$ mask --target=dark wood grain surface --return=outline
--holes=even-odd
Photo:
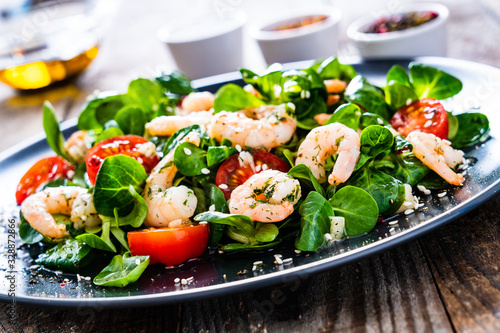
[[[13,327],[6,312],[6,305],[0,303],[0,331],[9,332],[151,332],[207,332],[302,332],[306,331],[401,332],[500,332],[500,196],[497,195],[478,209],[428,235],[382,254],[320,274],[304,277],[284,284],[240,294],[189,303],[138,309],[104,310],[100,308],[87,308],[59,310],[25,306],[17,306],[19,321]],[[173,64],[154,34],[160,23],[150,17],[169,9],[169,2],[154,1],[157,11],[141,3],[130,0],[123,2],[115,20],[114,27],[104,41],[101,53],[89,70],[73,83],[33,94],[19,94],[8,88],[0,87],[0,123],[2,127],[1,151],[28,136],[41,131],[41,104],[46,98],[53,102],[61,119],[68,119],[77,115],[85,101],[86,95],[96,89],[124,90],[130,79],[142,73],[150,73],[161,64]],[[496,0],[447,0],[442,2],[449,6],[451,13],[449,28],[449,56],[481,62],[500,67],[500,48],[497,43],[500,32],[500,3]],[[367,2],[356,0],[349,3],[331,1],[344,10],[346,24],[358,15],[355,7]],[[345,57],[355,55],[352,45],[343,37],[340,54]],[[263,66],[261,58],[257,55],[246,59],[249,68]],[[257,15],[246,2],[226,1]]]

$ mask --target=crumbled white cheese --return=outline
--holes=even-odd
[[[332,236],[332,240],[339,240],[343,238],[344,236],[345,218],[340,216],[330,216],[329,218],[331,222],[330,233],[331,238]],[[326,236],[325,234],[325,238],[326,240]]]
[[[396,213],[400,213],[415,209],[418,207],[418,200],[412,193],[412,189],[411,185],[407,184],[404,184],[405,188],[405,200],[403,203],[396,212]]]

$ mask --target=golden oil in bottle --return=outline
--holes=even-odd
[[[0,5],[0,81],[16,89],[25,90],[42,88],[76,75],[85,70],[97,55],[99,42],[102,37],[104,26],[108,24],[107,15],[112,9],[108,1],[84,0],[67,1],[53,0],[38,0],[19,3]]]
[[[93,46],[77,55],[69,59],[65,60],[55,59],[57,60],[50,60],[36,61],[18,65],[11,66],[0,70],[0,80],[13,88],[22,90],[37,89],[45,87],[51,84],[79,74],[85,70],[97,55],[98,51],[98,46]]]

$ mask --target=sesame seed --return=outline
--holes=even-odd
[[[425,196],[426,195],[430,195],[431,193],[431,191],[427,189],[424,191]]]
[[[414,213],[414,209],[408,209],[404,211],[405,216],[406,215],[409,215]]]
[[[397,223],[400,221],[393,221],[389,222],[389,225],[399,224]]]
[[[296,249],[294,251],[296,254],[300,254],[302,251],[298,249]]]
[[[209,207],[209,211],[213,211],[211,212],[215,211],[215,205],[213,204]]]
[[[136,265],[139,265],[141,263],[140,259],[136,259],[135,262]]]
[[[91,279],[92,278],[88,276],[84,278],[86,281],[90,281]]]
[[[201,171],[202,173],[206,175],[209,174],[210,174],[210,170],[206,168],[202,168]]]
[[[377,118],[377,120],[378,124],[382,125],[383,124],[383,120],[379,118]]]
[[[187,285],[187,280],[186,279],[182,279],[181,282],[182,285]]]
[[[438,194],[438,197],[442,198],[443,197],[447,195],[447,192],[442,192]]]
[[[263,265],[263,261],[256,261],[252,264],[255,266],[258,266]]]
[[[221,189],[228,189],[228,185],[224,184],[220,184],[218,187]]]
[[[37,265],[33,265],[29,267],[31,270],[35,270],[39,268],[41,266]]]
[[[260,164],[256,166],[256,172],[260,172],[261,170],[261,165]]]
[[[390,234],[391,233],[395,231],[395,228],[390,228],[392,229],[389,229]]]
[[[275,255],[275,263],[279,265],[282,265],[283,263],[283,259],[282,261],[281,257],[276,257]]]
[[[268,169],[268,168],[267,164],[262,164],[262,170],[264,171]]]
[[[194,277],[192,276],[188,278],[187,281],[189,283],[193,282],[194,281]]]
[[[175,284],[179,284],[180,282],[180,278],[175,278],[174,281]]]
[[[239,152],[243,151],[242,150],[242,148],[238,143],[235,147],[235,149]]]
[[[327,232],[324,236],[325,240],[328,241],[332,241],[333,239],[332,235],[328,233]]]
[[[429,120],[424,124],[424,128],[430,127],[432,124],[432,122],[433,121]]]
[[[192,151],[190,149],[186,148],[183,149],[186,156],[187,154],[188,156],[192,154]]]
[[[425,186],[421,185],[417,185],[417,189],[422,192],[425,192],[426,188]]]
[[[285,264],[289,264],[293,263],[293,258],[285,258],[287,259],[283,259],[283,263]]]

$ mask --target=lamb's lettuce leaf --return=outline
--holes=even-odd
[[[104,268],[93,280],[96,285],[104,286],[123,287],[138,280],[141,275],[149,264],[149,256],[131,256],[128,252],[122,255],[118,255],[114,256],[109,265]]]
[[[61,131],[59,127],[59,123],[56,116],[54,109],[50,102],[46,101],[43,108],[43,126],[46,134],[47,142],[54,152],[58,155],[67,160],[70,160],[66,150],[64,146],[64,138]]]
[[[130,213],[134,206],[133,204],[135,200],[134,196],[129,192],[129,187],[132,186],[136,192],[141,192],[140,187],[147,177],[146,172],[141,164],[131,157],[124,155],[113,155],[105,158],[98,172],[93,192],[94,198],[94,204],[98,213],[107,216],[114,216],[114,210],[116,207],[119,216],[124,216]]]

